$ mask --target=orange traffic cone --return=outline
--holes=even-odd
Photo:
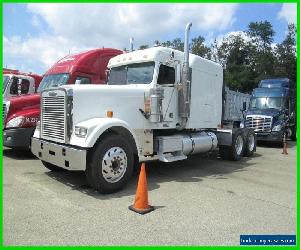
[[[141,169],[140,171],[137,189],[135,199],[134,205],[129,206],[129,209],[137,213],[141,214],[145,214],[154,210],[154,207],[149,205],[148,200],[148,196],[147,183],[145,167],[145,163],[142,163]]]
[[[287,148],[286,134],[284,134],[283,141],[283,149],[282,154],[287,155],[288,155]]]

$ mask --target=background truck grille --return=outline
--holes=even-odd
[[[272,122],[272,117],[266,116],[247,116],[246,119],[246,127],[251,128],[253,128],[255,132],[271,132]]]
[[[41,125],[41,130],[42,136],[43,138],[52,140],[60,142],[64,142],[65,140],[65,95],[55,96],[47,96],[47,91],[42,97],[42,102]]]
[[[3,115],[2,113],[3,119],[3,125],[5,123],[6,113],[6,105],[7,104],[3,103]]]

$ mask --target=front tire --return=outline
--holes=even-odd
[[[89,158],[86,171],[87,180],[90,186],[91,186],[101,193],[105,194],[115,192],[123,188],[127,183],[132,175],[133,170],[134,166],[134,156],[132,148],[130,144],[122,137],[118,135],[113,134],[109,134],[104,137],[99,140],[99,141],[94,147]]]

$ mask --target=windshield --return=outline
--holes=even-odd
[[[250,108],[253,109],[266,109],[270,108],[279,109],[282,107],[283,103],[283,98],[277,97],[265,97],[261,98],[252,98],[250,102]]]
[[[126,65],[117,67],[111,68],[108,82],[108,85],[118,85],[137,84],[150,84],[153,78],[154,66],[155,66],[154,62],[148,62],[146,63],[139,63]]]
[[[9,78],[11,77],[7,76],[3,76],[3,94],[5,90],[9,81]]]
[[[268,88],[273,87],[271,88],[276,87],[288,87],[288,81],[283,79],[275,79],[271,80],[262,80],[260,83],[260,87],[264,87]]]
[[[65,73],[61,74],[58,74],[48,75],[44,77],[43,78],[41,82],[37,91],[40,92],[41,92],[44,90],[55,87],[59,87],[59,86],[67,84],[67,82],[69,78],[69,74]]]

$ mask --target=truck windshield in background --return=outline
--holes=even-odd
[[[277,109],[281,109],[281,108],[283,104],[283,98],[279,97],[264,97],[260,98],[252,98],[250,102],[250,109],[271,109],[269,108]]]
[[[155,63],[153,62],[148,62],[146,63],[139,63],[126,65],[112,68],[111,69],[108,82],[108,85],[117,85],[138,84],[148,84],[152,82]]]
[[[267,88],[274,87],[274,88],[279,87],[289,87],[288,82],[287,80],[283,79],[266,79],[268,80],[263,80],[260,82],[260,86],[258,87],[265,88],[263,87]]]
[[[9,81],[9,78],[11,77],[7,76],[3,76],[3,94],[5,90]]]
[[[41,92],[44,90],[55,87],[58,87],[67,84],[69,78],[69,74],[65,73],[61,74],[58,74],[48,75],[44,77],[43,78],[41,82],[37,91],[38,92],[40,93]]]

